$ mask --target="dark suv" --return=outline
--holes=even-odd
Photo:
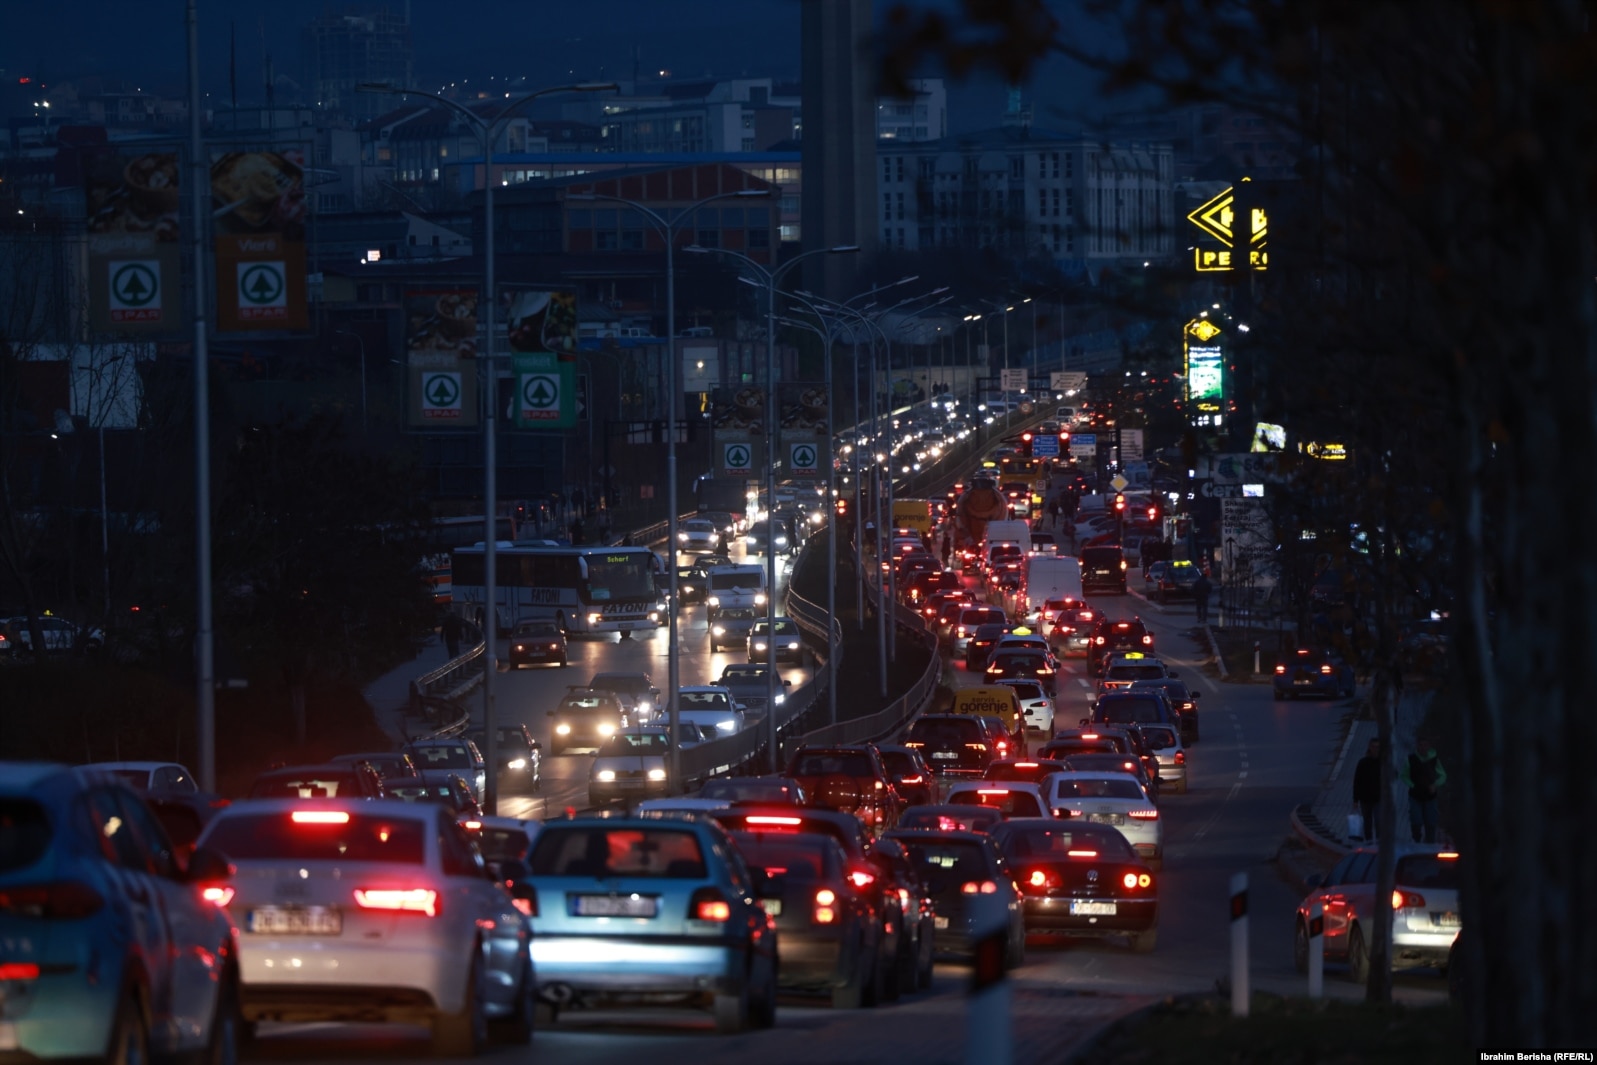
[[[940,774],[980,776],[994,759],[1000,756],[986,723],[980,717],[952,714],[920,716],[913,724],[904,745],[918,750],[934,771]]]
[[[1089,675],[1098,676],[1103,673],[1108,658],[1113,654],[1136,651],[1146,654],[1153,652],[1154,638],[1140,618],[1134,617],[1128,620],[1112,621],[1101,618],[1093,628],[1087,652]]]
[[[1083,591],[1086,595],[1105,591],[1120,594],[1127,594],[1127,565],[1122,547],[1115,545],[1096,545],[1082,548],[1080,555]]]

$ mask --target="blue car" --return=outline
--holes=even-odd
[[[533,959],[544,1016],[549,1020],[561,1010],[609,1001],[666,1001],[710,1009],[718,1031],[729,1033],[774,1024],[777,992],[777,930],[756,893],[770,894],[770,882],[751,873],[725,830],[705,816],[675,811],[629,818],[588,818],[546,821],[528,856]]]
[[[240,1032],[238,945],[220,898],[207,895],[201,883],[226,870],[226,860],[202,848],[182,865],[163,828],[141,799],[113,774],[94,769],[44,763],[0,762],[0,1053],[2,1060],[97,1060],[126,1064],[195,1053],[207,1061],[235,1061]]]
[[[1316,696],[1338,699],[1350,698],[1355,692],[1355,677],[1353,669],[1327,649],[1300,648],[1275,668],[1273,679],[1273,696],[1278,701],[1297,698],[1301,696]]]

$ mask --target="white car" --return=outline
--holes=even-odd
[[[716,738],[723,738],[741,731],[745,724],[745,711],[730,689],[719,685],[686,686],[679,690],[677,705],[679,721],[696,725],[704,729],[714,729]]]
[[[721,545],[721,533],[713,522],[701,519],[691,519],[680,524],[677,536],[679,551],[690,552],[712,552]]]
[[[198,785],[192,773],[182,764],[152,761],[94,762],[94,768],[111,773],[142,794],[166,795],[177,794],[191,795],[198,793]]]
[[[1160,791],[1168,784],[1174,794],[1185,794],[1189,788],[1188,773],[1189,766],[1185,747],[1181,738],[1178,726],[1160,724],[1138,726],[1144,743],[1157,762]]]
[[[399,1023],[430,1026],[436,1056],[467,1056],[479,1051],[491,1023],[505,1041],[526,1044],[531,1038],[535,1013],[529,927],[515,897],[489,875],[465,831],[444,806],[386,800],[250,800],[220,810],[198,843],[227,857],[233,869],[229,878],[198,886],[204,896],[225,908],[239,931],[242,1017],[247,1021]]]
[[[1055,704],[1039,682],[1033,679],[1012,678],[999,680],[996,684],[1012,688],[1019,700],[1026,729],[1051,735],[1054,728]]]
[[[1044,789],[1045,784],[1028,781],[996,781],[980,779],[976,780],[963,780],[949,785],[943,800],[944,804],[989,806],[1001,811],[1006,818],[1051,817],[1048,797]]]
[[[1162,824],[1156,803],[1137,779],[1128,775],[1082,772],[1066,772],[1053,775],[1049,800],[1056,816],[1111,825],[1121,833],[1143,859],[1156,871],[1161,868],[1163,851]]]
[[[667,759],[671,748],[668,728],[637,726],[617,731],[600,745],[590,768],[589,787],[590,805],[601,806],[613,801],[664,795],[669,792]]]

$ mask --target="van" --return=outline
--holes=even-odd
[[[1024,720],[1018,698],[1013,688],[999,685],[955,689],[950,713],[966,716],[985,716],[999,718],[1010,733],[1015,734],[1024,728]]]
[[[1025,593],[1025,611],[1029,614],[1041,609],[1043,602],[1051,600],[1068,600],[1079,603],[1085,598],[1079,560],[1074,556],[1030,555],[1027,562]]]
[[[1029,554],[1032,548],[1031,529],[1028,522],[1021,520],[1000,520],[988,522],[985,539],[988,545],[1004,542],[1019,544],[1023,554]]]
[[[709,617],[712,621],[721,610],[731,607],[755,607],[764,606],[766,602],[766,567],[761,565],[742,564],[711,567],[707,574],[708,590],[706,599]]]
[[[931,501],[922,499],[894,499],[892,506],[892,526],[895,530],[902,528],[911,529],[923,536],[930,536],[934,526]]]

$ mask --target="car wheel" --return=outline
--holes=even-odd
[[[497,1041],[512,1045],[526,1045],[531,1042],[536,1025],[536,1013],[535,990],[531,967],[529,963],[523,967],[517,991],[517,995],[510,1014],[491,1023],[492,1034]]]
[[[832,989],[831,997],[833,1009],[858,1009],[866,1005],[866,991],[871,977],[869,956],[866,951],[865,945],[861,943],[857,948],[855,965],[847,983]]]
[[[196,1065],[236,1065],[240,1057],[240,1046],[244,1041],[242,1034],[243,1023],[239,1005],[238,979],[236,973],[230,972],[224,976],[218,991],[218,996],[211,1022],[207,1046],[196,1058]]]
[[[1151,928],[1131,935],[1130,942],[1132,951],[1141,954],[1150,953],[1157,947],[1157,928]]]
[[[149,1065],[150,1056],[148,1027],[140,1000],[131,988],[124,992],[115,1017],[105,1059],[111,1065]]]
[[[1295,970],[1300,974],[1306,974],[1308,970],[1309,952],[1309,939],[1307,927],[1301,920],[1296,923],[1293,945],[1293,957]]]
[[[773,1028],[776,1022],[778,989],[778,961],[773,954],[768,966],[768,976],[763,990],[753,1010],[753,1023],[756,1028],[763,1029]]]
[[[472,960],[466,979],[463,999],[460,1009],[454,1013],[436,1013],[432,1020],[432,1050],[436,1057],[472,1057],[484,1048],[488,1040],[488,1025],[481,992],[482,974],[481,947],[473,944]]]
[[[715,1027],[718,1033],[725,1035],[741,1033],[749,1027],[751,1019],[751,994],[746,975],[735,992],[728,994],[715,994],[713,1001],[713,1010]]]
[[[1348,950],[1348,977],[1353,983],[1361,985],[1367,984],[1369,977],[1369,953],[1362,929],[1356,924],[1349,933]]]

